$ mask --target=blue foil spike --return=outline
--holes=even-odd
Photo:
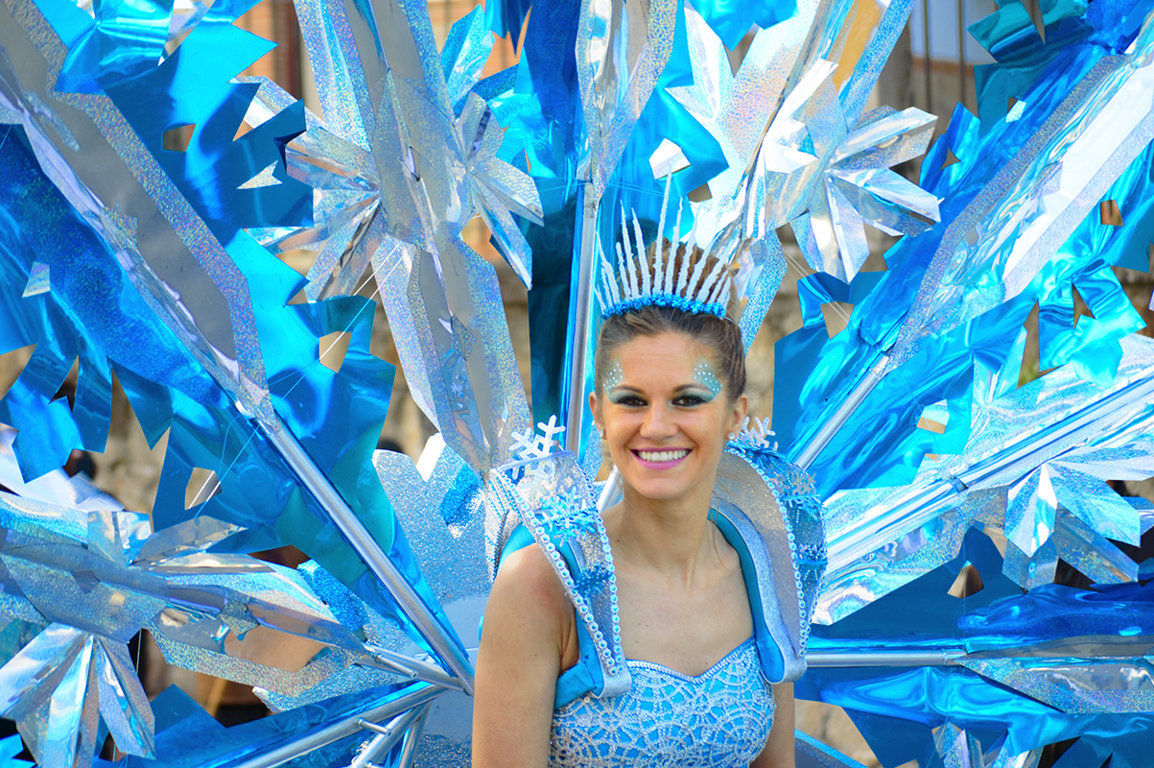
[[[1048,541],[1055,528],[1058,502],[1051,477],[1051,471],[1047,466],[1043,466],[1028,475],[1010,488],[1006,514],[1006,535],[1026,556],[1032,556],[1037,549]]]
[[[61,189],[67,190],[73,205],[108,239],[109,257],[121,260],[153,312],[178,336],[200,363],[229,385],[236,400],[251,412],[268,414],[268,405],[262,394],[264,376],[255,342],[251,310],[243,280],[216,284],[206,270],[221,279],[232,274],[226,251],[153,163],[119,112],[105,96],[95,94],[78,103],[89,111],[79,110],[49,86],[46,73],[50,61],[58,67],[62,54],[52,30],[31,4],[20,3],[22,18],[30,29],[14,22],[3,25],[3,46],[11,57],[0,63],[11,70],[5,97],[21,120],[47,174]],[[127,148],[121,155],[100,130],[105,129]],[[178,286],[184,309],[174,309],[172,286]],[[118,206],[106,206],[104,199],[118,200]],[[98,163],[97,158],[117,158],[109,163]]]
[[[737,47],[743,36],[749,32],[751,23],[762,29],[768,28],[793,17],[798,11],[794,0],[763,5],[752,9],[732,0],[710,0],[693,4],[696,9],[715,32],[724,45],[731,50]]]
[[[941,757],[944,768],[969,768],[974,765],[984,763],[983,751],[980,743],[974,735],[950,723],[946,723],[934,730],[934,740],[938,753]]]

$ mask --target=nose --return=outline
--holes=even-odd
[[[676,427],[673,420],[671,411],[666,403],[660,402],[653,402],[646,411],[645,416],[641,425],[640,435],[648,439],[659,439],[673,436],[676,432]]]

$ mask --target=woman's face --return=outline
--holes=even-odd
[[[680,332],[667,332],[652,336],[639,336],[618,347],[611,355],[602,390],[589,399],[596,423],[605,433],[604,440],[627,488],[648,499],[663,500],[710,494],[722,450],[729,434],[739,427],[747,412],[747,400],[743,394],[731,401],[724,390],[713,349]]]

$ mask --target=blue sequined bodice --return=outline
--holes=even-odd
[[[599,698],[587,693],[554,710],[551,740],[551,767],[556,768],[679,768],[744,768],[762,751],[772,724],[774,702],[771,687],[762,678],[755,641],[750,637],[702,675],[688,676],[651,662],[627,660],[632,684],[628,691],[618,696]]]

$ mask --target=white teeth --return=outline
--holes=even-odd
[[[678,460],[686,456],[690,452],[684,448],[679,450],[653,451],[638,451],[638,455],[642,460],[650,462],[666,462]]]

